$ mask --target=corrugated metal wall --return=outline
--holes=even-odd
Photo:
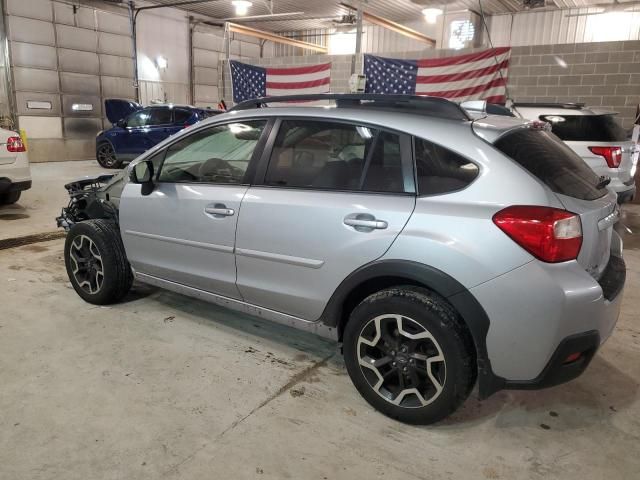
[[[511,15],[497,15],[489,18],[490,30],[493,43],[497,46],[520,46],[577,43],[608,41],[617,41],[636,40],[640,39],[640,12],[625,12],[607,13],[600,15],[583,15],[590,12],[594,13],[600,11],[596,8],[583,8],[579,9],[534,12],[524,12]]]
[[[6,0],[6,20],[10,42],[11,61],[19,126],[26,131],[30,145],[30,157],[32,161],[46,161],[94,157],[94,139],[97,132],[109,124],[103,116],[103,99],[111,97],[134,98],[132,48],[128,16],[80,6],[46,0]]]

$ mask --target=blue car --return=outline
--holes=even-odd
[[[123,162],[132,160],[169,136],[203,119],[223,112],[218,110],[197,108],[189,106],[169,104],[143,107],[135,102],[119,99],[106,99],[105,104],[105,112],[108,119],[112,124],[112,128],[99,132],[96,138],[96,157],[99,164],[106,168],[120,168]]]

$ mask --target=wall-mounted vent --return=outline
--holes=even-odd
[[[93,111],[93,105],[91,104],[75,103],[73,104],[72,105],[72,110],[75,111]]]
[[[47,101],[27,101],[27,107],[28,109],[37,110],[51,110],[52,108],[52,103]]]

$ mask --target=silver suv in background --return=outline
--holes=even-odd
[[[551,124],[552,132],[560,138],[586,162],[598,175],[611,178],[609,187],[617,193],[619,204],[632,200],[636,190],[634,178],[636,169],[632,159],[632,150],[633,144],[627,132],[616,119],[616,113],[573,103],[513,103],[511,109],[518,116],[524,119],[545,121]]]
[[[572,150],[550,133],[547,124],[500,116],[484,116],[473,121],[459,105],[440,98],[403,96],[330,94],[321,96],[292,96],[248,101],[223,114],[186,129],[151,149],[129,166],[125,179],[103,176],[67,184],[71,199],[57,223],[68,230],[64,253],[67,272],[75,291],[89,303],[105,305],[125,298],[133,279],[311,332],[342,342],[345,365],[356,388],[373,407],[399,421],[420,424],[436,422],[458,409],[477,382],[482,399],[501,389],[533,389],[555,385],[580,375],[612,331],[619,314],[626,272],[620,236],[612,229],[619,216],[616,196]],[[336,106],[291,106],[291,101],[332,100]]]

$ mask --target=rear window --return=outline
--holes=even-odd
[[[596,188],[601,179],[588,166],[583,160],[553,134],[542,130],[520,129],[500,137],[495,143],[496,147],[515,161],[550,188],[553,192],[584,200],[593,200],[601,197],[607,193],[606,188]]]
[[[617,121],[614,115],[608,114],[602,115],[542,115],[539,119],[549,122],[552,128],[552,132],[564,141],[614,142],[627,140],[627,133]]]

